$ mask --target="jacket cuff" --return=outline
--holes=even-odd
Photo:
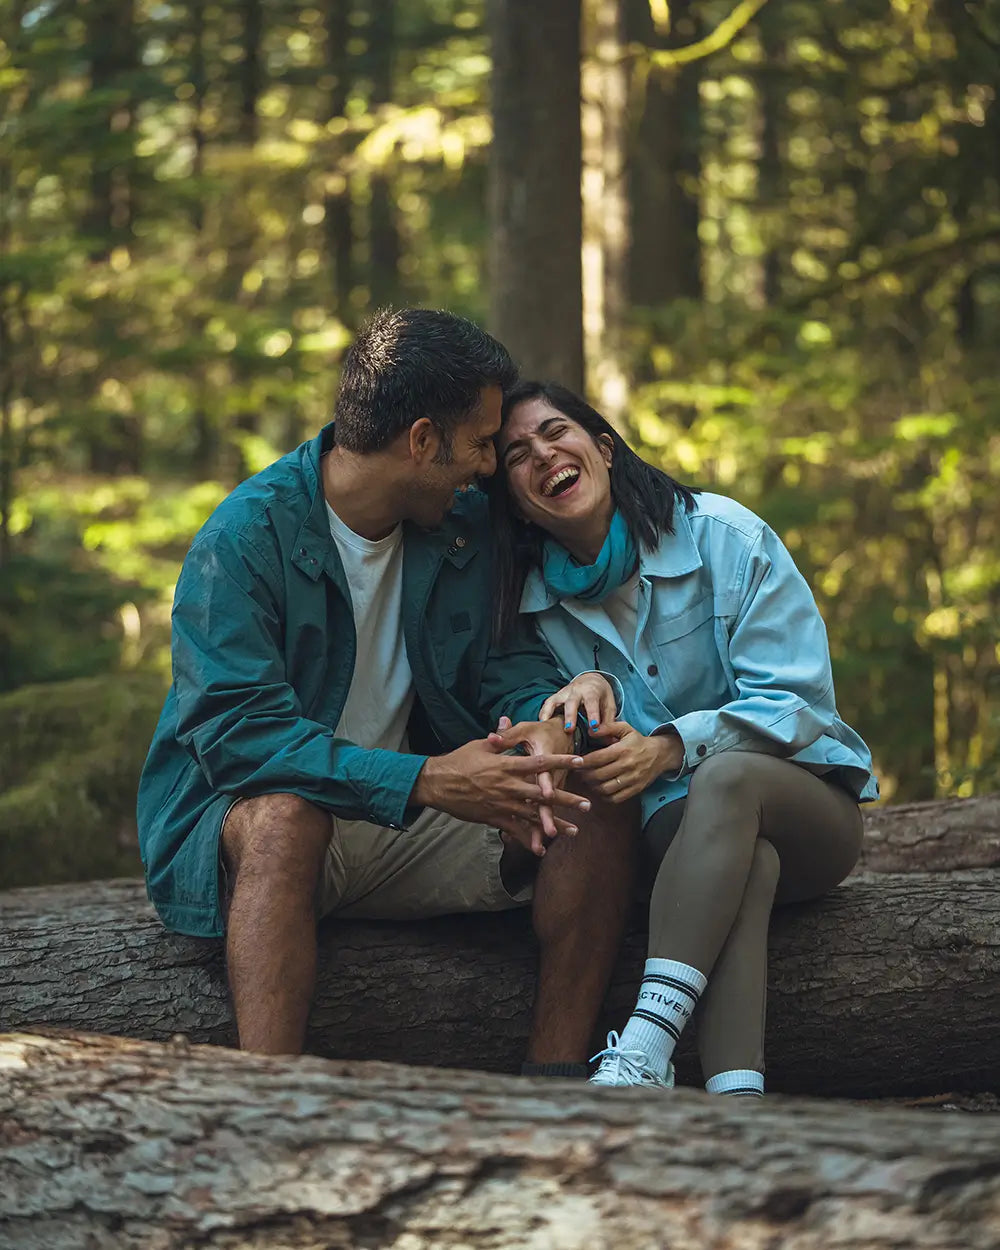
[[[664,774],[667,780],[677,780],[689,774],[702,762],[710,756],[733,745],[739,738],[738,734],[721,732],[720,720],[716,711],[699,711],[684,715],[670,722],[665,722],[652,730],[650,736],[672,731],[678,735],[684,748],[684,761],[680,769],[672,774]]]
[[[428,757],[424,755],[411,755],[378,749],[363,752],[367,758],[364,778],[359,778],[364,794],[365,806],[374,824],[393,829],[403,829],[419,814],[420,807],[411,803],[411,794],[418,776]]]

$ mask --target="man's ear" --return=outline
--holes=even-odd
[[[409,451],[411,459],[417,464],[423,464],[434,459],[440,449],[440,434],[430,419],[426,417],[418,418],[409,428]]]

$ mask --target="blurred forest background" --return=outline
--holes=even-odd
[[[585,388],[642,452],[680,478],[738,497],[780,531],[817,594],[831,634],[841,713],[872,743],[887,799],[974,794],[1000,785],[1000,503],[1000,2],[982,0],[405,0],[0,0],[0,872],[6,884],[134,867],[133,787],[169,673],[169,605],[179,564],[197,527],[233,485],[316,431],[329,417],[342,354],[365,311],[382,303],[443,306],[478,319],[505,340],[527,369]]]

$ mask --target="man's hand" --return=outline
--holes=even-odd
[[[585,759],[582,772],[585,783],[617,805],[639,794],[662,774],[675,772],[683,766],[685,752],[681,737],[672,732],[646,737],[625,721],[600,726],[599,733],[602,738],[612,739],[611,745],[590,753]]]
[[[565,729],[572,733],[582,704],[589,726],[593,730],[600,724],[610,724],[615,722],[618,711],[614,692],[609,682],[597,672],[587,672],[576,677],[559,691],[545,700],[539,714],[539,721],[548,722],[557,710],[562,708],[562,723]]]
[[[505,750],[521,746],[534,755],[558,754],[572,750],[574,731],[563,729],[557,719],[544,722],[521,722],[515,727],[506,716],[500,718],[497,731],[489,735],[489,741],[494,741]],[[573,834],[577,831],[575,827],[569,826],[554,816],[551,801],[539,805],[538,812],[541,831],[550,840],[561,832]],[[539,774],[538,783],[543,794],[547,799],[564,783],[566,770]],[[536,855],[544,855],[544,843],[533,834],[531,848]]]
[[[534,753],[527,755],[505,754],[516,742],[506,742],[498,735],[490,735],[490,739],[473,741],[446,755],[429,758],[419,773],[411,797],[413,802],[436,808],[463,819],[496,826],[509,833],[538,855],[544,855],[544,837],[575,831],[575,827],[550,815],[549,831],[543,828],[539,807],[563,807],[575,811],[589,811],[590,801],[578,795],[556,788],[551,779],[552,774],[562,774],[583,764],[582,758],[569,753]]]

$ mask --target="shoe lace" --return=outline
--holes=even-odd
[[[645,1082],[648,1066],[648,1057],[645,1051],[634,1049],[625,1049],[621,1047],[620,1035],[612,1030],[607,1036],[607,1047],[591,1057],[591,1063],[600,1060],[599,1073],[609,1075],[616,1080],[622,1076],[631,1084],[641,1084]]]

